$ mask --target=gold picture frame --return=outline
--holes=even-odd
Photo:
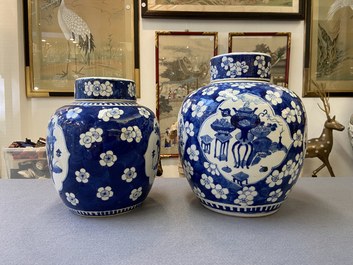
[[[118,77],[135,80],[137,87],[137,96],[139,96],[139,65],[138,42],[138,0],[108,0],[104,1],[92,0],[23,0],[24,8],[26,71],[26,91],[28,97],[72,96],[74,89],[74,79],[81,77],[93,76]]]

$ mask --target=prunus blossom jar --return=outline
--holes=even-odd
[[[271,56],[261,53],[231,53],[216,56],[211,59],[211,80],[210,84],[200,88],[186,97],[181,107],[178,119],[179,153],[185,175],[192,189],[203,205],[211,210],[225,214],[239,216],[263,216],[276,212],[286,198],[299,177],[303,163],[306,137],[306,117],[304,107],[299,97],[292,90],[270,83]]]
[[[136,103],[134,81],[117,78],[93,77],[86,77],[75,80],[75,102],[58,109],[50,120],[47,133],[47,153],[52,180],[64,204],[77,214],[87,216],[105,216],[118,214],[132,210],[143,202],[149,193],[156,174],[160,149],[160,136],[158,122],[153,112],[149,109]]]

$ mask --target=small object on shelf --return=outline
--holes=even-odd
[[[247,217],[265,216],[276,212],[287,197],[299,177],[303,164],[306,135],[306,119],[304,107],[299,97],[292,90],[270,83],[271,57],[266,53],[232,53],[215,56],[211,60],[211,83],[190,94],[184,101],[179,113],[179,152],[186,178],[195,194],[206,208],[222,214]]]
[[[9,146],[9,148],[18,148],[31,147],[35,147],[36,145],[35,143],[30,140],[31,139],[26,138],[25,141],[16,141],[12,142]]]
[[[41,137],[37,140],[36,144],[36,148],[37,147],[45,146],[46,144],[46,139],[42,137]]]
[[[5,161],[6,168],[7,174],[7,178],[12,179],[25,179],[50,178],[45,147],[14,147],[16,148],[11,147],[7,148],[3,148],[3,154]],[[19,146],[16,144],[12,144],[9,146]]]
[[[309,139],[307,143],[307,147],[306,151],[305,158],[317,158],[321,160],[323,164],[313,171],[312,177],[317,177],[317,173],[326,166],[332,178],[336,176],[335,175],[331,165],[329,161],[329,156],[331,152],[333,144],[333,130],[342,131],[346,128],[336,120],[334,115],[332,118],[330,115],[330,109],[329,98],[326,94],[325,85],[320,85],[315,82],[313,82],[316,88],[316,92],[323,104],[323,109],[319,104],[319,108],[326,114],[326,119],[323,130],[321,134],[318,138]]]
[[[157,171],[160,154],[160,135],[158,122],[153,112],[149,109],[140,105],[136,102],[134,81],[120,78],[88,77],[77,79],[75,83],[75,102],[58,109],[51,118],[48,126],[47,139],[47,153],[51,175],[56,189],[64,204],[74,213],[85,216],[110,216],[130,211],[140,205],[146,198],[153,184]]]
[[[158,165],[157,170],[157,176],[162,176],[163,174],[163,168],[161,160],[161,157],[159,157]]]

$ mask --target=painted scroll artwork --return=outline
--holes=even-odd
[[[142,16],[144,17],[161,16],[168,17],[168,15],[175,17],[186,17],[190,15],[192,17],[207,17],[210,15],[214,17],[220,17],[225,16],[235,18],[240,17],[255,18],[261,16],[261,19],[273,19],[282,17],[288,19],[303,19],[304,15],[304,1],[300,0],[230,0],[184,0],[180,1],[166,0],[142,0]]]
[[[353,22],[352,18],[353,14],[353,1],[331,0],[326,1],[312,1],[310,16],[310,23],[306,23],[312,26],[307,28],[307,54],[305,84],[304,95],[315,96],[315,87],[312,82],[325,85],[327,91],[331,96],[340,95],[350,95],[353,91],[353,76],[351,68],[353,61],[352,37],[353,35]]]
[[[281,0],[195,0],[183,0],[179,1],[167,0],[149,0],[150,4],[155,6],[160,9],[165,8],[172,8],[177,11],[180,10],[184,10],[188,8],[197,10],[198,9],[208,11],[224,11],[226,7],[231,9],[228,11],[241,11],[245,12],[248,11],[257,12],[259,8],[264,8],[264,11],[270,12],[276,10],[280,10],[285,11],[290,9],[294,7],[298,7],[298,0],[287,0],[289,1]]]
[[[178,156],[177,133],[177,118],[179,109],[185,97],[199,87],[207,84],[210,80],[209,67],[209,59],[216,54],[217,46],[217,33],[211,32],[156,32],[156,57],[157,89],[157,116],[159,120],[161,131],[161,157],[173,157]]]

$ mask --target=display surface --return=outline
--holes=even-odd
[[[271,83],[282,86],[288,87],[290,56],[291,32],[232,32],[229,35],[228,44],[229,42],[228,52],[260,52],[269,54],[271,57]]]
[[[314,83],[326,86],[326,92],[329,92],[331,96],[352,96],[353,88],[353,76],[351,71],[351,67],[353,55],[352,47],[353,25],[352,17],[353,13],[351,1],[325,0],[327,1],[308,1],[308,10],[306,26],[305,75],[303,89],[303,96],[316,96]]]
[[[58,264],[86,265],[98,260],[101,264],[118,265],[142,264],[147,265],[164,264],[168,265],[183,264],[221,264],[244,265],[283,264],[292,265],[315,264],[326,265],[339,264],[350,265],[353,258],[353,211],[349,210],[353,204],[351,193],[353,186],[353,177],[321,178],[301,177],[279,212],[268,217],[251,219],[226,216],[209,211],[200,205],[184,178],[157,178],[149,195],[144,203],[132,212],[112,218],[81,218],[68,212],[55,193],[50,180],[0,180],[0,245],[0,264],[33,264],[39,265]]]
[[[89,0],[58,0],[54,1],[40,0],[24,0],[24,11],[27,35],[25,39],[26,57],[26,76],[27,96],[39,97],[61,95],[73,95],[74,80],[81,77],[90,76],[106,76],[127,78],[137,81],[137,96],[139,96],[138,32],[138,9],[136,0],[109,0],[105,1]]]
[[[251,216],[258,216],[270,214],[278,210],[281,204],[286,198],[299,176],[303,164],[306,136],[306,119],[304,107],[299,97],[290,90],[270,83],[270,56],[263,53],[231,53],[216,56],[211,59],[211,83],[190,94],[184,101],[179,114],[179,151],[185,175],[189,182],[192,189],[203,205],[215,211],[230,215]]]
[[[112,215],[128,211],[136,207],[144,201],[150,190],[156,174],[159,157],[160,139],[158,122],[153,112],[147,108],[137,104],[135,98],[135,84],[132,80],[94,77],[77,79],[75,86],[75,101],[71,104],[59,108],[51,118],[48,126],[47,141],[47,153],[50,171],[55,187],[64,203],[74,212],[79,215],[96,216]]]
[[[267,19],[304,19],[304,0],[273,0],[269,1],[257,0],[247,0],[243,1],[231,0],[187,0],[181,1],[159,0],[142,0],[141,3],[143,17],[160,17],[171,18],[175,17],[186,18],[224,18]]]
[[[209,61],[217,52],[218,36],[216,32],[164,32],[156,32],[156,66],[157,110],[157,116],[159,120],[161,131],[161,153],[162,157],[174,157],[178,156],[177,143],[177,117],[178,111],[185,96],[202,85],[206,85],[209,80]]]

